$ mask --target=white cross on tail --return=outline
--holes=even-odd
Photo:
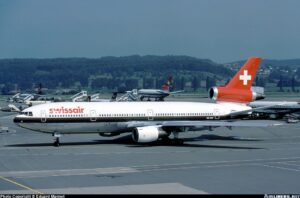
[[[239,76],[239,79],[242,80],[243,80],[243,85],[247,85],[249,79],[250,81],[251,79],[251,75],[248,75],[248,70],[244,70],[244,74]]]

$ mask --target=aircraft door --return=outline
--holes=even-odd
[[[153,110],[152,109],[148,109],[147,112],[148,121],[149,120],[153,120]]]
[[[41,110],[41,122],[46,122],[46,110]]]
[[[220,119],[220,113],[219,109],[214,109],[214,118],[216,119]]]
[[[91,110],[90,113],[90,121],[92,121],[92,122],[96,121],[96,116],[97,118],[96,111],[95,110]]]

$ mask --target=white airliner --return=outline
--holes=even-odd
[[[264,118],[276,119],[280,119],[285,118],[287,122],[291,122],[296,123],[294,122],[299,122],[300,116],[300,102],[294,101],[253,101],[255,102],[250,102],[248,105],[253,108],[263,107],[266,106],[270,106],[269,108],[259,109],[254,111],[253,113],[253,117],[261,118],[266,119]]]
[[[111,136],[118,135],[125,132],[131,132],[134,141],[143,143],[156,141],[162,138],[168,138],[169,134],[174,134],[174,142],[182,142],[178,137],[178,133],[188,131],[198,130],[224,126],[226,127],[241,126],[267,126],[274,125],[274,123],[262,122],[241,121],[239,118],[248,116],[254,110],[246,104],[256,99],[257,94],[251,91],[251,86],[262,58],[254,57],[249,59],[228,84],[224,87],[215,87],[210,90],[210,96],[216,100],[216,103],[184,102],[123,102],[119,103],[103,102],[63,102],[43,104],[31,107],[24,110],[14,118],[14,122],[21,127],[41,132],[49,133],[56,137],[54,145],[59,146],[59,138],[61,134],[98,133],[104,136]]]
[[[140,89],[136,91],[138,96],[141,101],[143,101],[144,98],[148,98],[148,102],[149,101],[152,99],[150,98],[154,98],[155,101],[164,101],[164,98],[170,95],[174,95],[175,94],[184,92],[184,90],[174,91],[170,91],[170,89],[173,85],[173,77],[171,76],[170,75],[167,81],[162,87],[162,89]]]

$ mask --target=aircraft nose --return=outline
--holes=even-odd
[[[17,116],[13,119],[14,124],[15,123],[19,123],[23,122],[23,119]]]

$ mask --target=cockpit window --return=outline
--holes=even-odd
[[[32,116],[33,116],[32,112],[28,112],[26,111],[24,112],[20,112],[21,115]]]

